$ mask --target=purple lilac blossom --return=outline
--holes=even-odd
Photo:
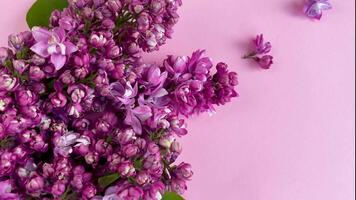
[[[253,41],[253,50],[248,54],[242,57],[245,59],[251,59],[257,63],[262,69],[270,69],[270,68],[273,63],[273,56],[267,54],[271,52],[272,47],[271,43],[265,41],[263,33],[256,36],[256,37]]]
[[[322,16],[324,10],[328,10],[332,9],[332,6],[329,0],[308,0],[304,7],[304,11],[307,16],[314,19],[320,20]]]
[[[195,114],[214,111],[214,106],[226,104],[239,95],[235,89],[238,83],[236,73],[229,71],[226,64],[220,63],[214,67],[212,59],[206,56],[204,51],[196,51],[190,56],[169,56],[160,64],[149,65],[142,62],[142,51],[150,52],[159,49],[171,35],[179,17],[177,11],[182,4],[181,0],[153,0],[141,1],[111,0],[69,0],[69,7],[61,11],[54,11],[51,16],[49,28],[36,27],[31,30],[9,36],[9,47],[0,48],[0,199],[8,200],[27,199],[56,199],[111,200],[160,200],[166,191],[173,191],[183,195],[187,187],[186,182],[192,179],[192,168],[188,163],[175,164],[182,151],[182,146],[179,142],[179,138],[187,134],[186,119]],[[119,179],[103,188],[99,183],[99,178],[112,174],[120,175]],[[266,51],[263,41],[260,43]]]

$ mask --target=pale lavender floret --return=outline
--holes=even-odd
[[[39,27],[34,27],[32,30],[33,36],[37,43],[30,49],[37,54],[45,58],[50,57],[52,63],[55,67],[57,71],[63,67],[67,61],[68,56],[77,51],[78,49],[74,44],[66,40],[66,35],[65,31],[61,28],[56,28],[50,31]]]
[[[332,9],[332,6],[329,0],[308,0],[304,7],[304,11],[307,16],[314,19],[320,20],[322,16],[324,10],[328,10]]]

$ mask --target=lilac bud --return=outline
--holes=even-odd
[[[66,186],[63,182],[59,181],[55,182],[51,189],[51,193],[56,197],[60,197],[66,190]]]
[[[121,51],[119,47],[117,46],[111,46],[113,47],[109,47],[107,51],[107,53],[108,57],[113,59],[119,57],[121,53]]]
[[[111,19],[104,19],[106,20],[102,21],[102,26],[106,28],[107,29],[111,30],[115,28],[116,24],[115,26],[114,20],[113,22]]]
[[[45,163],[44,163],[42,167],[42,173],[45,178],[48,178],[53,176],[55,170],[53,166],[53,164]]]
[[[107,74],[105,70],[101,70],[101,68],[98,72],[98,74],[94,80],[94,84],[95,83],[97,87],[101,87],[105,86],[109,84],[109,80]]]
[[[89,152],[86,156],[85,154],[85,159],[86,163],[92,165],[96,165],[99,160],[99,154],[96,152]]]
[[[27,151],[24,146],[18,146],[14,148],[13,151],[14,155],[16,156],[20,163],[25,160],[26,160],[25,157],[28,156],[29,153]]]
[[[159,152],[160,150],[159,146],[156,144],[152,142],[148,144],[147,151],[152,154],[155,154]]]
[[[67,103],[67,99],[65,95],[63,93],[59,92],[58,93],[54,93],[49,97],[53,106],[56,108],[60,108],[64,107]]]
[[[36,131],[34,130],[27,130],[23,132],[20,135],[20,139],[22,143],[27,143],[31,141],[31,137],[32,138],[36,135],[37,135]]]
[[[8,97],[0,97],[0,112],[4,112],[9,106],[13,101],[12,98]]]
[[[116,64],[114,70],[110,72],[111,77],[113,77],[115,79],[119,80],[123,78],[125,71],[125,65],[123,64]]]
[[[134,143],[140,150],[144,150],[146,148],[146,144],[147,144],[146,140],[142,138],[137,138]]]
[[[75,83],[75,78],[71,75],[71,71],[70,70],[66,70],[66,71],[62,73],[62,75],[58,78],[60,79],[62,83],[67,84],[67,85]]]
[[[96,192],[96,188],[93,184],[89,183],[91,184],[87,184],[84,188],[82,194],[82,196],[83,200],[88,200],[94,197],[95,196],[97,191]]]
[[[19,89],[21,90],[17,90],[15,94],[15,98],[17,102],[18,105],[23,106],[32,105],[37,102],[38,98],[37,95],[30,90],[24,89]]]
[[[82,90],[84,89],[77,86],[72,86],[68,88],[68,94],[69,92],[71,94],[71,98],[72,102],[76,103],[80,103],[82,100],[86,95],[86,91]]]
[[[14,60],[13,62],[13,66],[15,70],[21,74],[27,69],[28,65],[22,60]]]
[[[13,154],[9,152],[5,152],[0,155],[0,176],[3,177],[7,175],[8,175],[14,171],[15,166],[16,162],[15,163],[16,158],[17,157]]]
[[[165,190],[165,186],[161,181],[157,181],[157,182],[152,183],[149,189],[145,191],[145,194],[144,199],[160,199],[164,198],[161,196],[164,194]]]
[[[140,171],[135,178],[136,182],[140,185],[144,185],[150,181],[150,177],[147,172],[143,171]]]
[[[11,192],[13,189],[13,184],[11,180],[6,180],[4,181],[0,181],[0,198],[6,200],[16,200],[20,199],[19,195],[15,193],[11,193]]]
[[[44,140],[42,136],[40,135],[36,135],[30,143],[30,147],[34,150],[40,152],[46,152],[48,149],[48,144],[44,142]]]
[[[117,170],[117,166],[120,165],[118,164],[124,161],[124,158],[119,155],[115,153],[114,153],[110,155],[108,155],[107,160],[108,164],[109,162],[108,166],[111,171],[115,171]]]
[[[51,15],[49,20],[51,25],[54,26],[58,26],[59,20],[61,17],[61,12],[58,10],[54,10]]]
[[[0,48],[0,64],[4,63],[6,61],[4,60],[11,59],[13,55],[13,54],[11,50],[7,48],[1,47]]]
[[[45,64],[46,60],[46,59],[36,54],[34,54],[31,59],[31,62],[35,65],[41,65]]]
[[[3,91],[11,91],[15,89],[18,85],[18,79],[14,77],[13,76],[6,73],[2,70],[0,70],[0,92]]]
[[[21,117],[16,117],[18,118],[12,119],[6,122],[7,128],[8,129],[6,129],[8,133],[17,133],[17,134],[25,130],[31,126],[33,122],[29,119]]]
[[[98,61],[98,63],[99,67],[105,70],[110,71],[114,70],[115,66],[114,62],[112,61],[114,60],[108,59],[102,59]]]
[[[256,57],[255,59],[257,63],[258,61],[258,63],[262,69],[269,69],[273,63],[273,57],[269,55],[265,55],[261,58]]]
[[[53,75],[56,71],[56,67],[55,69],[54,65],[46,65],[45,67],[44,65],[43,71],[48,74],[51,75]]]
[[[8,39],[8,42],[9,46],[17,50],[21,49],[22,48],[23,48],[24,43],[24,39],[22,35],[20,34],[11,34]]]
[[[7,133],[5,133],[5,128],[2,124],[1,122],[0,125],[0,140],[4,139],[7,135]]]
[[[73,127],[79,131],[83,131],[88,129],[90,124],[90,121],[84,118],[76,120],[73,123]]]
[[[90,45],[91,43],[94,47],[99,48],[103,47],[107,43],[107,39],[101,34],[100,35],[94,34],[92,34],[89,41],[90,41]]]
[[[142,12],[144,13],[141,13],[137,20],[138,28],[139,31],[144,32],[149,29],[151,19],[150,15],[148,13]]]
[[[88,7],[85,7],[83,10],[83,15],[88,19],[92,19],[94,17],[94,13],[92,9]]]
[[[110,154],[112,151],[112,146],[104,140],[102,139],[100,139],[100,141],[99,139],[95,145],[95,149],[99,154],[103,155]]]
[[[35,177],[29,180],[26,184],[26,190],[31,193],[40,193],[42,190],[44,186],[44,181],[42,177],[38,176]]]
[[[31,119],[35,119],[40,120],[41,114],[38,108],[39,107],[32,105],[34,106],[24,106],[19,109],[22,114],[26,117]]]
[[[36,66],[32,66],[31,68],[30,66],[29,74],[29,78],[34,81],[38,81],[42,80],[45,76],[45,73],[39,68],[41,67]]]
[[[121,10],[122,6],[121,2],[119,1],[121,0],[109,0],[108,2],[107,0],[107,4],[110,9],[115,13],[119,12]]]
[[[74,76],[79,79],[84,79],[89,73],[88,69],[84,67],[80,67],[82,68],[76,68],[74,71]]]
[[[82,66],[86,67],[88,66],[90,62],[90,58],[89,54],[85,54],[81,56],[75,56],[74,59],[74,63],[77,65],[75,66],[84,67]]]
[[[130,162],[126,161],[128,162],[124,162],[119,165],[118,170],[119,174],[123,177],[130,177],[134,175],[135,173],[135,169],[133,165]]]
[[[70,31],[74,30],[75,29],[77,25],[76,24],[76,20],[73,19],[73,18],[66,16],[64,17],[62,17],[59,21],[59,26],[65,30]]]
[[[128,143],[136,138],[135,136],[135,132],[131,129],[127,129],[123,131],[119,131],[117,134],[116,139],[117,139],[119,143],[123,145]]]
[[[178,178],[184,180],[189,181],[193,175],[192,168],[191,170],[191,165],[183,162],[184,163],[182,163],[176,168],[175,173]]]
[[[165,149],[170,149],[172,144],[175,140],[175,138],[171,135],[169,136],[165,136],[160,139],[159,143],[161,146],[167,148]]]
[[[182,152],[182,148],[181,144],[177,141],[174,141],[171,145],[170,150],[173,152],[180,154]]]
[[[131,144],[124,146],[122,149],[123,154],[128,158],[136,156],[139,152],[139,148],[135,145]]]
[[[171,181],[171,185],[170,186],[172,191],[177,193],[178,194],[182,195],[187,190],[187,186],[185,181],[183,180],[178,179],[174,179]]]

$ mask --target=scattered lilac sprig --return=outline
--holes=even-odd
[[[203,51],[196,51],[190,56],[169,56],[160,64],[143,64],[140,52],[157,50],[172,33],[172,28],[178,19],[177,10],[181,4],[181,0],[154,0],[144,1],[108,0],[70,0],[68,8],[61,12],[57,11],[52,13],[50,29],[36,27],[31,31],[10,35],[9,46],[0,48],[0,199],[12,200],[33,199],[63,199],[103,200],[112,199],[139,200],[160,200],[166,191],[172,191],[182,195],[187,188],[186,182],[190,180],[193,174],[190,164],[184,163],[176,164],[176,160],[183,150],[178,138],[187,134],[185,119],[193,115],[204,112],[212,112],[215,105],[224,105],[239,95],[234,88],[238,83],[236,73],[229,71],[225,63],[216,64],[216,72],[212,73],[214,66],[210,58],[205,56]]]
[[[271,51],[272,47],[272,46],[270,42],[265,42],[263,34],[259,34],[261,35],[257,35],[254,41],[254,50],[250,53],[244,56],[243,55],[243,59],[251,59],[257,62],[262,69],[269,69],[273,63],[273,56],[269,55],[266,55]]]
[[[324,10],[328,10],[332,9],[332,6],[329,0],[308,0],[305,5],[304,7],[304,11],[307,16],[314,19],[320,20],[322,16]]]

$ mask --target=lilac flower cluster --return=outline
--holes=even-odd
[[[261,35],[257,35],[253,42],[254,42],[254,48],[252,52],[247,55],[246,55],[242,58],[247,59],[251,59],[258,63],[261,68],[264,69],[269,69],[273,63],[273,56],[267,54],[271,51],[272,47],[271,43],[264,40],[264,38],[263,34],[259,34]]]
[[[215,71],[211,59],[204,56],[204,51],[195,51],[192,56],[169,56],[160,64],[143,64],[140,52],[156,50],[171,36],[173,26],[179,17],[176,12],[181,0],[71,0],[68,8],[61,12],[56,11],[52,14],[50,29],[37,27],[31,30],[9,36],[9,47],[0,47],[0,200],[32,199],[135,200],[160,200],[166,191],[172,191],[182,195],[187,188],[186,183],[194,175],[188,163],[174,164],[183,149],[177,138],[187,134],[185,119],[194,114],[214,111],[214,105],[224,105],[238,95],[234,88],[238,83],[236,73],[228,71],[227,65],[223,63],[216,64]]]

